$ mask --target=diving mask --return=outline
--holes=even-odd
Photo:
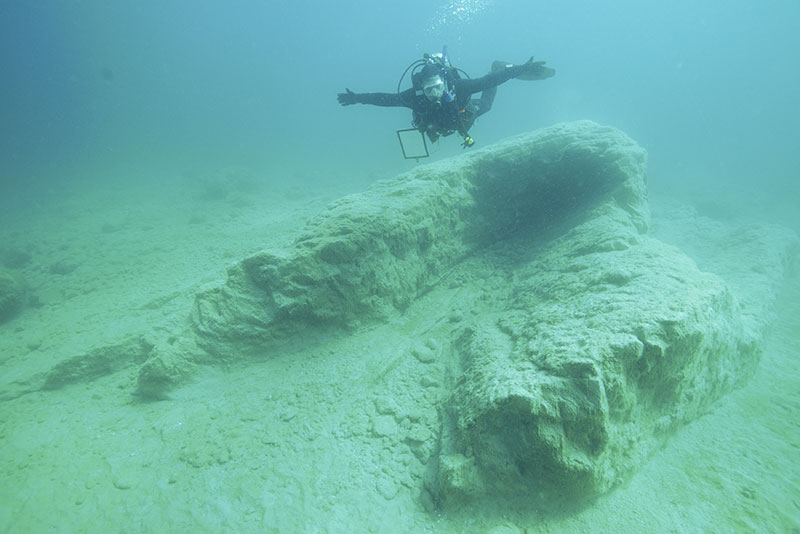
[[[423,82],[423,91],[428,100],[432,101],[439,101],[442,97],[444,93],[445,87],[444,83],[441,77],[437,75],[438,76],[433,76],[427,79]]]

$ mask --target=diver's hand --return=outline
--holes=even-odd
[[[555,75],[555,70],[545,66],[546,61],[534,61],[533,55],[526,63],[520,65],[520,74],[515,77],[524,80],[539,80],[548,78]]]
[[[339,93],[337,96],[338,101],[342,106],[346,106],[351,105],[358,103],[357,98],[358,95],[350,90],[351,89],[346,89],[346,93]]]

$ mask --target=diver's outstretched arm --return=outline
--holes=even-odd
[[[365,104],[386,107],[412,107],[409,105],[414,95],[414,90],[412,89],[399,93],[356,93],[346,88],[346,93],[338,93],[337,98],[342,107],[355,104]]]

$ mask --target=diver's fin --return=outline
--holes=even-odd
[[[545,66],[545,61],[538,61],[533,63],[528,73],[517,77],[517,79],[524,80],[541,80],[549,78],[555,75],[556,71],[552,68]]]
[[[525,64],[530,66],[529,71],[524,74],[517,76],[516,79],[525,80],[539,80],[548,78],[555,75],[555,71],[556,70],[545,66],[545,61],[533,61],[533,57]],[[496,59],[492,64],[492,72],[498,71],[510,66],[514,66],[514,64]]]

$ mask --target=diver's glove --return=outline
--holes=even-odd
[[[346,89],[346,93],[339,93],[337,96],[338,101],[342,106],[346,106],[351,105],[358,103],[358,95],[350,90],[351,89]]]
[[[555,76],[555,70],[545,66],[546,61],[534,61],[533,55],[526,63],[518,66],[520,73],[514,77],[523,80],[540,80]]]

